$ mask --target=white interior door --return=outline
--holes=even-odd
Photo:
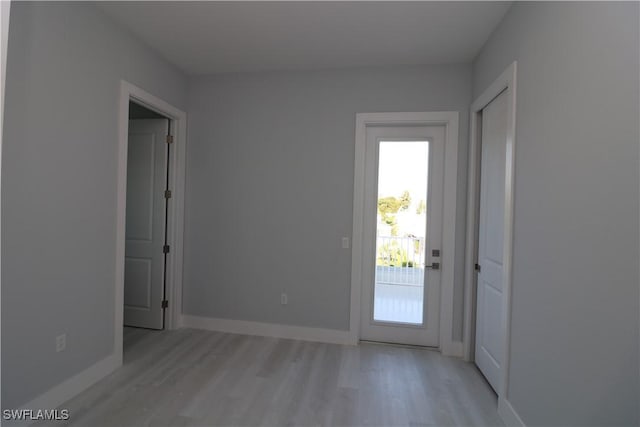
[[[477,282],[477,307],[475,362],[495,391],[499,391],[504,345],[504,332],[506,327],[503,310],[503,282],[505,211],[505,178],[507,127],[507,96],[504,91],[482,110],[480,199]]]
[[[363,276],[360,339],[374,341],[438,347],[439,342],[440,268],[430,268],[441,263],[445,127],[435,126],[371,126],[366,129],[363,258]]]
[[[167,151],[166,136],[168,132],[168,119],[138,119],[129,121],[127,173],[126,223],[124,302],[124,325],[156,329],[163,329],[164,311],[162,304],[164,293],[165,255],[163,251],[165,242],[166,200],[164,195],[167,181]]]

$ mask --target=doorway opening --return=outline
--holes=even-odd
[[[445,130],[443,125],[424,126],[377,126],[367,129],[366,141],[364,234],[363,290],[360,339],[371,341],[437,347],[439,342],[440,283],[440,253],[442,246],[442,228]]]
[[[464,358],[469,361],[474,361],[498,396],[498,413],[505,418],[510,412],[507,397],[510,354],[509,349],[511,317],[511,289],[515,145],[516,65],[515,61],[485,90],[471,106],[468,195],[465,280]]]
[[[124,325],[153,329],[177,329],[181,325],[185,163],[186,155],[186,113],[155,96],[123,80],[120,92],[117,192],[116,207],[116,239],[114,345],[118,366],[122,365]]]
[[[161,330],[165,327],[165,310],[169,304],[166,298],[166,264],[169,246],[167,239],[168,209],[172,193],[169,187],[169,173],[172,154],[171,133],[171,119],[147,108],[133,101],[129,102],[126,204],[124,287],[124,326]]]
[[[352,256],[351,335],[354,342],[360,340],[432,347],[439,347],[445,355],[460,355],[451,338],[451,327],[455,232],[455,211],[457,168],[457,112],[435,112],[431,113],[366,113],[356,115],[356,154],[354,188],[354,211]]]

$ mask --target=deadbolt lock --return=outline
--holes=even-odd
[[[440,250],[438,249],[433,249],[432,252],[432,256],[435,257],[440,257]]]

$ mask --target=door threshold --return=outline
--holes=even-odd
[[[151,331],[161,332],[165,331],[165,328],[160,329],[145,327],[141,326],[137,326],[123,325],[123,328],[127,329],[127,328],[131,329],[135,329]]]
[[[360,339],[358,343],[379,345],[396,347],[403,348],[416,349],[441,352],[438,347],[426,346],[407,344],[394,343],[390,342],[376,341],[366,340]]]

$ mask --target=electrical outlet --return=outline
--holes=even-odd
[[[283,305],[287,305],[288,303],[288,297],[286,293],[282,293],[281,296],[281,304]]]
[[[66,334],[62,334],[56,337],[56,352],[60,352],[65,350],[66,348]]]
[[[350,241],[348,237],[342,237],[342,248],[344,249],[348,249],[350,244]]]

